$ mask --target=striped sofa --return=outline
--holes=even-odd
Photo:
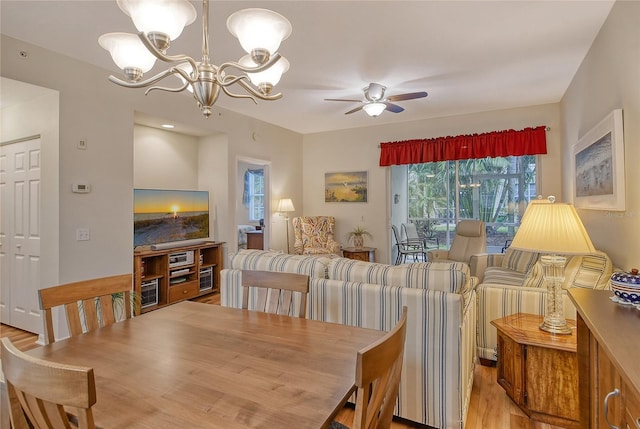
[[[489,322],[519,312],[543,315],[547,291],[539,258],[540,253],[511,249],[507,249],[506,254],[482,254],[473,256],[471,262],[480,283],[476,289],[478,302],[478,320],[477,355],[484,364],[497,360],[497,329]],[[613,271],[612,263],[608,255],[600,251],[591,254],[568,256],[565,271],[564,289],[578,287],[582,288],[609,289],[609,279]],[[567,294],[563,291],[564,311],[566,319],[576,319],[576,311]]]
[[[408,306],[408,318],[403,370],[395,415],[437,428],[463,428],[469,404],[476,358],[476,279],[470,275],[468,266],[463,263],[419,263],[395,266],[358,261],[339,257],[335,258],[307,255],[287,255],[273,252],[243,250],[231,258],[231,267],[221,272],[221,304],[225,306],[241,307],[241,269],[250,269],[294,272],[310,275],[310,292],[308,300],[307,318],[389,331],[398,320],[403,306]]]

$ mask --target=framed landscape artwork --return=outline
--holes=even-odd
[[[368,174],[367,170],[359,172],[345,172],[325,173],[325,202],[367,202]]]
[[[574,146],[573,150],[574,206],[582,208],[591,209],[625,211],[625,187],[623,121],[622,109],[617,109],[612,112],[597,125],[585,134]]]

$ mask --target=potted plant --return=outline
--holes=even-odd
[[[358,226],[348,233],[347,237],[349,241],[353,241],[353,244],[355,248],[359,249],[363,248],[364,244],[364,236],[367,236],[372,239],[372,235],[365,228]]]

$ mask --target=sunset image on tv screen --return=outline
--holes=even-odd
[[[134,189],[134,246],[148,245],[169,242],[209,237],[209,195],[207,191],[164,190],[147,189]]]

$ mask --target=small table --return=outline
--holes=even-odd
[[[257,230],[255,231],[247,231],[247,249],[252,249],[263,250],[264,244],[263,238],[264,236],[262,230]]]
[[[352,247],[342,248],[343,257],[351,259],[363,261],[368,262],[375,262],[375,252],[376,248],[366,247],[358,248]]]
[[[518,313],[490,322],[497,328],[498,344],[497,382],[505,389],[508,396],[533,420],[568,428],[579,428],[580,409],[578,387],[578,372],[576,323],[573,319],[566,322],[575,330],[571,335],[553,334],[538,329],[543,317],[538,315]]]

